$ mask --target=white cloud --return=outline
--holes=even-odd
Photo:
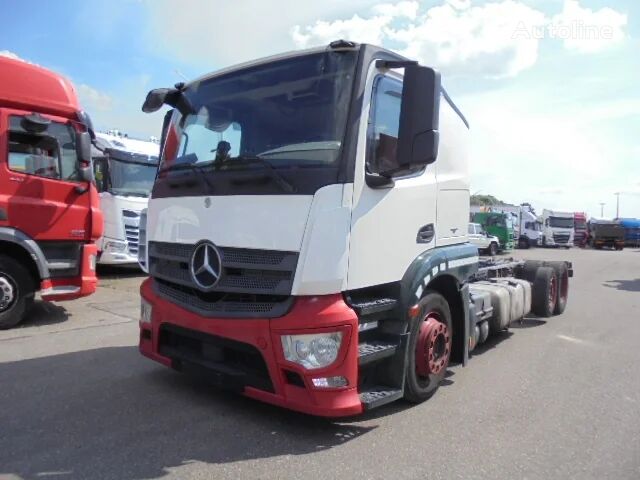
[[[107,111],[112,109],[113,105],[113,99],[109,95],[83,83],[77,86],[77,91],[80,102],[89,112],[96,110],[101,111]]]
[[[394,4],[390,3],[380,4],[373,7],[373,12],[382,16],[395,17],[404,17],[413,20],[417,17],[419,7],[419,3],[416,1],[403,1]]]
[[[562,12],[553,17],[549,30],[551,35],[562,40],[565,47],[582,53],[592,53],[601,51],[624,40],[625,36],[625,30],[628,20],[627,15],[607,7],[595,11],[591,9],[581,7],[578,0],[565,0]]]

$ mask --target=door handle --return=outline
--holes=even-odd
[[[435,235],[435,230],[434,225],[431,223],[421,227],[418,231],[416,239],[416,243],[430,243],[433,239]]]

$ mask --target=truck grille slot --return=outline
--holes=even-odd
[[[218,248],[222,261],[222,270],[219,282],[210,292],[206,293],[197,288],[191,277],[189,265],[195,245],[161,242],[149,242],[149,274],[157,280],[158,289],[161,294],[185,307],[210,314],[251,313],[264,317],[284,314],[283,303],[290,295],[298,257],[297,252],[276,251],[222,247]],[[219,300],[224,296],[224,301]]]
[[[125,236],[128,246],[129,253],[133,255],[137,256],[138,252],[139,236],[139,227],[137,226],[129,225],[125,224],[124,229],[125,227]]]
[[[273,385],[264,359],[258,349],[252,345],[168,324],[163,324],[159,333],[159,350],[160,354],[172,359],[176,368],[199,371],[212,380],[220,387],[241,390],[246,386],[251,386],[265,391],[274,392]]]
[[[154,288],[159,295],[185,308],[204,316],[240,317],[251,318],[279,317],[287,313],[292,304],[293,297],[249,294],[239,294],[215,292],[202,292],[197,289],[180,285],[154,278]]]
[[[569,239],[570,235],[568,234],[555,234],[554,232],[553,237],[555,243],[565,244],[569,242]]]

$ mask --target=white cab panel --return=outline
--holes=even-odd
[[[443,96],[440,103],[440,136],[438,156],[436,161],[431,167],[435,168],[438,185],[436,235],[436,246],[445,246],[465,242],[467,238],[470,196],[469,189],[468,147],[469,135],[469,130]]]
[[[101,209],[103,213],[104,223],[103,236],[96,243],[101,254],[99,258],[99,264],[126,264],[137,263],[137,242],[139,215],[142,210],[147,207],[148,198],[114,195],[108,192],[101,192],[99,196]],[[121,242],[123,246],[122,250],[114,250],[106,248],[109,242],[117,244]],[[138,214],[138,218],[124,217],[123,210],[127,210]],[[128,242],[129,237],[131,237],[131,242]]]
[[[316,295],[337,293],[345,289],[346,283],[346,277],[349,261],[349,234],[351,211],[352,184],[344,185],[329,185],[318,190],[314,196],[299,259],[292,291],[293,295]]]
[[[204,239],[208,239],[218,246],[228,247],[296,251],[300,250],[307,220],[313,197],[300,195],[245,195],[241,196],[182,197],[153,199],[148,210],[147,230],[148,241],[154,241],[192,244]]]

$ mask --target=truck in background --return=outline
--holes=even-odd
[[[467,364],[470,352],[492,332],[500,332],[532,311],[545,318],[562,312],[567,304],[571,265],[566,262],[479,262],[477,248],[468,243],[469,195],[468,122],[441,86],[438,72],[379,47],[340,40],[322,48],[296,52],[231,67],[182,85],[149,91],[142,110],[149,113],[169,104],[163,127],[160,164],[147,211],[141,217],[139,258],[150,277],[141,284],[140,353],[175,370],[200,372],[216,384],[258,400],[315,415],[334,417],[353,415],[402,398],[418,404],[433,395],[446,374],[451,357]]]
[[[619,221],[625,232],[625,245],[631,247],[640,247],[640,219],[632,218],[621,218],[619,219],[615,219]]]
[[[73,85],[60,75],[33,64],[0,56],[0,328],[10,328],[23,320],[38,290],[44,300],[70,300],[94,293],[97,285],[95,267],[97,248],[94,241],[102,235],[103,221],[96,189],[92,181],[91,158],[91,123],[88,115],[81,110]]]
[[[94,143],[93,158],[94,173],[99,194],[101,207],[104,217],[104,234],[98,241],[98,263],[112,265],[138,265],[139,224],[141,211],[147,206],[149,196],[154,182],[158,164],[159,144],[98,132]]]
[[[544,209],[542,216],[542,227],[541,242],[542,246],[553,247],[551,246],[569,248],[573,246],[574,234],[574,212],[567,212],[555,211]]]
[[[515,235],[514,216],[510,213],[489,211],[477,212],[471,215],[471,221],[482,225],[485,231],[490,235],[497,237],[500,243],[500,251],[505,251],[512,250],[515,245]]]
[[[519,248],[528,248],[538,245],[541,233],[541,224],[538,220],[532,207],[529,203],[524,203],[520,205],[512,205],[506,204],[486,206],[471,206],[472,218],[474,213],[487,212],[493,212],[511,214],[511,219],[513,224],[514,236],[514,244]]]
[[[591,219],[588,223],[588,243],[591,248],[600,249],[607,247],[617,250],[623,250],[625,243],[625,231],[621,224],[617,221]]]
[[[586,213],[582,212],[574,212],[574,245],[580,247],[586,246],[589,234],[588,235],[587,218]]]

